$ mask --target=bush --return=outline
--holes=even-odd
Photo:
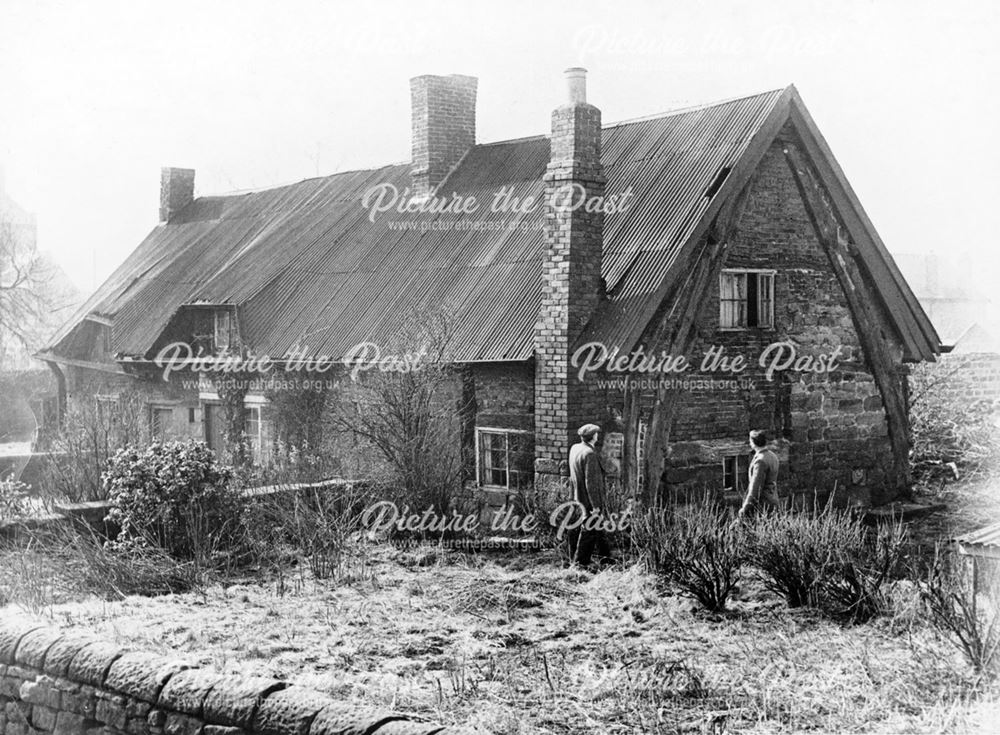
[[[899,564],[906,536],[901,523],[884,524],[873,532],[865,527],[861,518],[828,507],[817,515],[783,512],[763,514],[752,520],[748,535],[748,554],[750,562],[763,573],[763,583],[766,588],[783,596],[790,607],[827,606],[837,615],[859,622],[884,612],[886,605],[883,587]]]
[[[12,475],[5,479],[0,478],[0,521],[12,519],[26,514],[29,509],[28,486],[18,481]]]
[[[825,578],[822,588],[825,604],[833,608],[834,613],[853,622],[864,622],[887,612],[892,608],[885,589],[900,565],[908,535],[901,521],[881,523],[874,530],[866,528],[859,519],[849,520],[846,543]]]
[[[926,572],[925,581],[921,588],[921,595],[934,625],[947,633],[978,675],[994,676],[1000,666],[1000,585],[995,577],[987,579],[987,589],[980,593],[973,573],[964,573],[960,568],[961,562],[955,554],[944,554],[938,548]],[[981,598],[986,598],[988,604],[982,604]]]
[[[936,476],[957,477],[959,469],[965,477],[988,473],[1000,463],[1000,436],[996,422],[999,405],[992,400],[981,400],[970,403],[956,402],[945,389],[952,373],[942,374],[940,365],[933,370],[926,364],[911,375],[912,396],[910,409],[912,441],[911,458],[915,476],[931,477]]]
[[[109,461],[103,480],[112,507],[106,519],[119,525],[120,530],[115,543],[119,549],[129,546],[154,544],[179,559],[207,560],[213,551],[228,546],[238,522],[240,506],[236,493],[230,487],[231,469],[217,466],[214,454],[203,442],[180,441],[153,444],[144,449],[126,448],[118,451]]]
[[[743,526],[732,522],[716,504],[696,504],[672,509],[656,507],[635,518],[632,527],[634,546],[639,549],[646,567],[663,581],[676,585],[695,598],[709,611],[722,611],[737,582],[740,567],[745,559]]]
[[[365,484],[353,484],[342,488],[306,488],[296,491],[289,489],[253,498],[247,502],[241,546],[245,561],[260,569],[271,567],[276,568],[297,556],[305,557],[315,579],[343,579],[348,553],[361,529],[362,511],[375,495]]]

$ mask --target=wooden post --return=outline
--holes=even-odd
[[[817,238],[826,253],[847,301],[857,333],[883,401],[893,457],[890,484],[897,494],[907,493],[910,485],[908,458],[910,444],[905,394],[901,386],[895,363],[889,350],[887,337],[882,330],[884,323],[877,312],[877,298],[860,268],[853,252],[854,248],[828,193],[811,167],[801,157],[793,144],[789,143],[784,147],[784,155],[803,200]]]

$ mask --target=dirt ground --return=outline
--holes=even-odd
[[[998,732],[1000,700],[991,692],[970,705],[971,673],[954,649],[925,626],[916,610],[865,626],[841,627],[810,612],[792,610],[751,582],[745,583],[729,614],[711,615],[695,610],[692,601],[656,590],[653,579],[636,567],[613,567],[596,574],[562,567],[550,552],[473,554],[445,551],[400,551],[384,545],[367,547],[337,572],[336,579],[317,579],[300,566],[277,578],[211,586],[200,592],[113,601],[91,599],[52,605],[39,612],[55,626],[89,629],[132,647],[168,653],[224,671],[289,679],[347,700],[383,706],[446,723],[470,723],[496,733],[659,733],[696,731],[714,724],[731,732]]]

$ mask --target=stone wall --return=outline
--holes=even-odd
[[[66,735],[240,735],[255,733],[270,735],[471,735],[471,730],[443,727],[414,721],[405,716],[362,710],[310,689],[271,679],[223,675],[179,661],[145,653],[126,651],[113,644],[81,633],[62,631],[22,619],[0,620],[0,735],[28,735],[36,732]]]
[[[682,402],[672,427],[666,481],[673,490],[721,489],[723,456],[748,453],[747,434],[752,428],[768,429],[782,458],[781,490],[786,494],[828,494],[837,488],[837,502],[868,505],[890,499],[881,492],[892,457],[881,397],[865,359],[845,297],[826,256],[817,240],[780,148],[791,141],[779,141],[767,152],[756,173],[736,235],[729,244],[723,268],[774,270],[774,328],[720,329],[719,280],[714,281],[706,306],[699,316],[698,338],[689,355],[696,369],[705,351],[715,344],[722,347],[726,356],[744,355],[751,366],[737,376],[721,372],[689,373],[691,379],[732,380],[729,387],[695,387],[682,391]],[[772,374],[770,381],[757,361],[769,344],[792,341],[799,356],[830,354],[839,347],[836,370],[819,374],[788,369]]]

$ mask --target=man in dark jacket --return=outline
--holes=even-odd
[[[749,433],[750,446],[755,451],[749,467],[749,480],[748,489],[742,506],[739,511],[739,518],[751,517],[765,510],[772,510],[779,507],[779,500],[777,492],[777,479],[780,462],[774,452],[767,448],[768,438],[763,430],[754,430]]]
[[[589,514],[602,511],[605,507],[604,472],[596,446],[600,436],[600,429],[597,425],[588,423],[580,427],[578,431],[581,441],[570,448],[569,459],[570,478],[575,500]],[[589,566],[595,550],[599,558],[610,558],[610,550],[603,531],[578,529],[571,530],[568,536],[571,558],[582,566]]]

